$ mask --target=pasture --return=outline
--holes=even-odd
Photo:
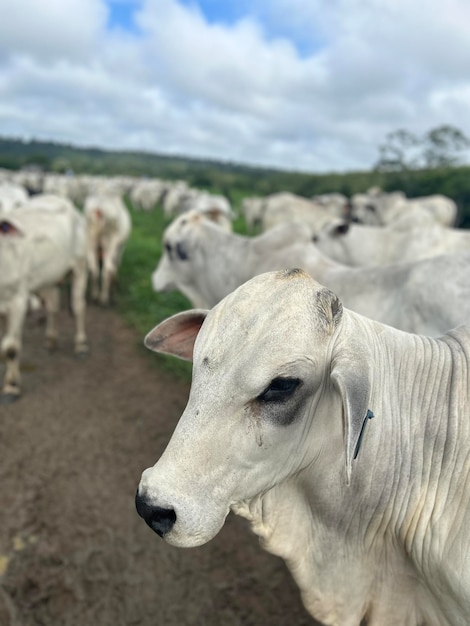
[[[284,626],[287,613],[291,623],[301,626],[313,623],[301,603],[298,591],[282,560],[263,552],[245,521],[232,515],[217,539],[198,549],[178,550],[162,542],[142,521],[135,512],[134,495],[142,470],[154,462],[165,446],[185,404],[189,388],[189,365],[169,358],[162,360],[142,347],[143,334],[159,320],[188,305],[180,294],[158,295],[151,292],[149,275],[158,258],[163,220],[161,212],[132,213],[133,233],[126,249],[113,308],[89,307],[87,313],[91,352],[87,360],[77,360],[72,353],[73,322],[64,301],[59,318],[59,351],[50,355],[43,350],[43,323],[31,314],[26,323],[22,369],[24,385],[23,397],[16,404],[0,407],[0,478],[2,501],[0,520],[0,625],[5,626],[122,626],[135,625]]]

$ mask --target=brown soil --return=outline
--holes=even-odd
[[[206,546],[185,550],[168,546],[152,532],[134,510],[134,495],[143,469],[153,464],[161,453],[186,403],[189,386],[158,370],[150,360],[154,357],[139,347],[143,340],[113,311],[90,308],[88,315],[88,328],[92,352],[86,361],[77,360],[72,353],[73,323],[66,311],[59,316],[61,339],[58,352],[49,356],[42,348],[44,328],[33,317],[28,318],[24,335],[23,376],[23,397],[13,405],[0,407],[0,626],[187,626],[304,626],[314,624],[302,606],[299,593],[283,562],[262,550],[246,521],[231,515],[219,535]]]

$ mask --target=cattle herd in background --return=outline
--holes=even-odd
[[[239,208],[251,235],[234,233],[233,220],[239,215],[227,198],[192,188],[183,181],[0,171],[0,312],[7,319],[0,354],[7,361],[0,402],[14,402],[21,394],[20,363],[23,324],[29,307],[43,306],[46,314],[46,346],[53,348],[57,340],[58,283],[71,274],[71,306],[76,319],[75,352],[80,356],[89,352],[85,320],[87,296],[106,306],[133,223],[125,199],[138,211],[162,210],[169,223],[163,234],[162,254],[150,279],[154,291],[180,290],[197,310],[182,312],[159,324],[145,339],[148,348],[190,359],[195,355],[194,384],[180,434],[179,427],[161,460],[143,474],[136,500],[138,513],[160,535],[177,546],[200,545],[219,531],[229,510],[249,518],[267,549],[287,560],[310,613],[331,626],[358,625],[365,618],[371,625],[450,626],[470,624],[469,544],[470,513],[468,440],[470,335],[467,328],[454,329],[470,319],[470,231],[457,228],[457,205],[442,195],[410,199],[401,192],[386,193],[375,187],[349,198],[337,192],[305,198],[286,192],[244,199]],[[375,411],[376,423],[363,447],[364,427]],[[318,471],[318,459],[329,460]],[[205,318],[200,340],[193,346]],[[241,461],[241,475],[233,469]]]
[[[75,351],[84,355],[88,349],[85,325],[85,316],[88,282],[91,299],[106,306],[132,224],[124,199],[128,198],[136,211],[150,211],[159,206],[170,223],[163,236],[163,253],[151,278],[154,291],[179,290],[196,306],[209,308],[251,277],[266,271],[299,266],[337,293],[345,305],[365,315],[409,331],[437,335],[467,318],[470,259],[470,232],[456,228],[457,208],[453,199],[438,195],[408,200],[402,192],[384,193],[377,187],[349,198],[337,192],[306,198],[287,192],[243,199],[240,208],[251,236],[234,234],[232,224],[237,213],[226,197],[191,188],[186,182],[126,176],[112,177],[48,173],[31,170],[0,170],[0,312],[6,316],[6,326],[0,353],[7,363],[0,401],[10,402],[20,397],[20,360],[23,323],[29,307],[40,304],[46,312],[46,345],[52,349],[57,339],[58,282],[71,272],[71,306],[76,318]]]

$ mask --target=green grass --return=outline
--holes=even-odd
[[[164,219],[162,210],[158,208],[150,212],[136,211],[128,204],[132,221],[132,233],[126,245],[120,269],[116,297],[119,311],[141,336],[143,345],[144,336],[158,323],[168,317],[178,312],[192,307],[191,303],[179,292],[157,293],[152,290],[151,283],[151,274],[155,268],[161,255],[162,235],[167,223]],[[152,356],[155,363],[175,375],[189,381],[191,373],[191,364],[176,358],[163,355],[156,354]]]

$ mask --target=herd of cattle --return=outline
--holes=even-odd
[[[161,459],[143,473],[136,497],[137,511],[152,529],[171,544],[184,547],[204,544],[219,532],[230,510],[249,519],[265,548],[285,560],[300,589],[306,610],[329,626],[358,626],[365,620],[369,626],[462,626],[470,624],[470,328],[470,231],[459,229],[456,203],[444,196],[409,199],[401,192],[386,193],[376,188],[347,198],[338,192],[306,199],[287,192],[244,199],[240,209],[252,234],[246,237],[232,231],[235,212],[227,198],[191,189],[186,183],[127,177],[108,178],[0,171],[0,313],[6,314],[7,325],[0,349],[7,362],[1,401],[10,402],[20,395],[21,334],[27,310],[38,296],[46,312],[46,343],[52,347],[56,339],[57,283],[70,271],[72,278],[72,306],[76,319],[75,349],[78,355],[88,352],[85,319],[88,277],[92,298],[106,304],[132,224],[123,197],[127,196],[136,210],[156,210],[157,203],[171,220],[164,233],[162,253],[151,279],[154,291],[180,290],[196,308],[176,314],[156,326],[145,338],[147,348],[193,361],[193,379],[187,406]]]

